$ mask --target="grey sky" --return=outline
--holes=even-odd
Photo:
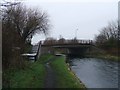
[[[77,34],[77,38],[80,39],[93,39],[95,34],[98,34],[100,29],[108,24],[108,22],[113,20],[117,20],[118,12],[118,4],[117,0],[110,0],[109,2],[106,0],[106,2],[102,1],[103,2],[95,2],[95,0],[92,0],[92,2],[89,2],[86,0],[86,2],[76,2],[73,0],[69,0],[73,2],[71,2],[65,1],[67,2],[59,2],[61,1],[56,2],[53,0],[53,2],[48,2],[45,0],[45,2],[36,0],[33,1],[35,2],[28,0],[30,1],[25,3],[30,7],[36,7],[41,9],[47,11],[48,15],[49,13],[51,23],[53,26],[51,30],[50,30],[51,32],[49,36],[47,37],[50,37],[59,38],[60,34],[61,36],[67,39],[71,39],[75,37],[75,33],[76,29],[78,29]],[[35,35],[33,39],[32,38],[32,43],[36,43],[41,40],[45,39],[45,36],[43,35]]]

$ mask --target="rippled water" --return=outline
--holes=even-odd
[[[116,62],[105,60],[93,58],[84,58],[82,59],[78,58],[74,58],[70,60],[72,61],[70,65],[71,65],[71,68],[80,79],[85,85],[88,88],[118,88],[118,63]]]

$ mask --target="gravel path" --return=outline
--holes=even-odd
[[[50,59],[45,65],[46,71],[45,82],[45,86],[43,87],[48,88],[57,88],[55,87],[56,85],[55,86],[56,82],[56,78],[55,73],[52,68],[50,64],[51,61],[55,59],[52,58],[52,60]]]

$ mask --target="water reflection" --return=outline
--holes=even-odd
[[[82,58],[84,59],[77,58],[74,58],[70,59],[70,62],[71,68],[76,74],[81,81],[85,84],[87,88],[118,88],[118,63],[116,62],[106,60],[91,58]]]

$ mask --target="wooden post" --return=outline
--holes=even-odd
[[[40,40],[37,52],[35,59],[36,59],[35,62],[38,58],[39,59],[41,46],[41,42]]]

